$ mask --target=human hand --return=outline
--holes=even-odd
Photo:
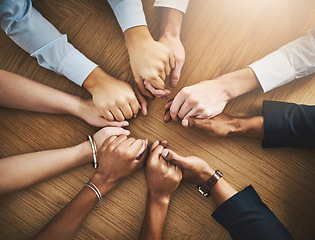
[[[143,167],[148,151],[147,145],[149,140],[136,139],[132,138],[128,138],[124,135],[119,136],[112,136],[105,140],[102,146],[98,152],[99,166],[97,170],[97,174],[101,175],[104,183],[109,184],[117,184],[119,180],[124,178]]]
[[[226,85],[219,80],[207,80],[188,87],[183,88],[176,96],[173,101],[169,101],[165,107],[169,112],[169,117],[175,121],[179,119],[186,119],[190,117],[203,118],[211,118],[221,113],[230,98],[226,90]],[[163,118],[166,120],[166,116]]]
[[[179,36],[167,35],[163,35],[159,40],[159,42],[163,44],[165,46],[173,53],[175,60],[175,66],[171,73],[169,81],[170,81],[170,86],[175,88],[180,78],[180,76],[181,70],[185,61],[185,50]]]
[[[110,121],[104,118],[101,113],[95,105],[92,100],[86,100],[79,98],[79,102],[80,102],[78,110],[76,115],[88,123],[93,126],[100,127],[104,127],[108,126],[115,127],[124,127],[129,125],[130,124],[126,121],[120,121],[122,122],[114,121]]]
[[[128,119],[134,116],[136,116],[140,108],[140,106],[136,96],[131,86],[127,83],[116,79],[105,73],[101,68],[97,67],[93,71],[87,78],[82,85],[92,94],[92,98],[95,105],[101,113],[107,120],[112,121],[115,119],[118,121],[123,121],[124,119]]]
[[[160,43],[154,40],[151,35],[146,26],[141,26],[137,27],[131,28],[125,31],[125,37],[130,59],[130,63],[133,73],[136,82],[142,94],[148,97],[153,98],[152,94],[145,88],[144,84],[144,80],[150,83],[154,88],[163,90],[165,87],[165,79],[169,76],[171,71],[175,66],[175,62],[174,57],[170,50]]]
[[[200,158],[193,156],[187,157],[183,157],[168,149],[164,149],[162,152],[162,157],[168,162],[175,165],[179,168],[180,168],[183,174],[183,180],[186,182],[197,185],[202,185],[213,175],[214,171],[205,161]]]
[[[146,178],[148,186],[148,190],[151,197],[151,199],[165,199],[169,201],[172,194],[177,188],[182,178],[182,173],[180,169],[174,165],[169,163],[163,159],[161,155],[165,145],[158,144],[156,141],[151,147],[149,155],[147,161],[145,171]]]
[[[96,143],[96,148],[99,150],[103,144],[105,140],[112,136],[126,135],[126,136],[130,135],[130,131],[128,130],[126,130],[120,127],[104,127],[94,134],[93,137]]]
[[[262,116],[257,116],[246,118],[233,117],[224,113],[222,113],[211,119],[207,119],[189,118],[182,121],[183,126],[187,127],[198,128],[207,131],[211,136],[222,137],[236,136],[247,137],[255,138],[263,140],[264,138],[264,120]]]
[[[184,119],[182,122],[183,126],[188,127],[201,129],[206,131],[209,135],[217,137],[224,137],[231,136],[235,135],[239,128],[238,118],[234,117],[231,116],[224,113],[220,113],[220,114],[211,119],[207,118],[203,119],[196,118],[192,118]]]

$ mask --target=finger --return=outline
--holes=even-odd
[[[134,160],[135,159],[142,148],[144,143],[144,140],[140,139],[138,139],[134,141],[130,146],[130,150],[131,154],[134,156]]]
[[[159,89],[155,89],[149,82],[145,81],[144,80],[144,84],[146,88],[147,89],[156,97],[160,97],[158,98],[164,97],[168,97],[170,93],[170,91],[166,89],[163,90]]]
[[[162,145],[159,145],[151,152],[149,160],[149,164],[158,164],[160,155],[161,155],[164,148]]]
[[[159,145],[159,141],[155,141],[151,146],[150,148],[150,152],[154,152],[152,151]]]
[[[122,113],[124,118],[129,119],[133,117],[134,116],[133,111],[130,105],[131,104],[122,104],[124,105],[120,106],[120,109]]]
[[[127,136],[125,135],[121,135],[119,136],[113,141],[112,141],[111,145],[113,148],[114,149],[116,148],[123,142],[127,139]]]
[[[160,71],[159,76],[163,81],[164,83],[166,79],[166,77],[169,75],[166,75],[165,69],[161,69],[161,73]]]
[[[109,138],[105,139],[103,143],[101,148],[102,148],[106,147],[114,141],[117,137],[118,136],[110,136]]]
[[[138,88],[136,87],[134,87],[134,91],[138,100],[138,101],[140,104],[141,111],[144,116],[147,116],[147,102],[146,100],[140,92]]]
[[[120,144],[126,147],[130,147],[136,140],[135,138],[131,137],[123,141],[124,142]]]
[[[172,70],[170,78],[170,85],[172,88],[176,87],[177,84],[180,78],[181,70],[183,66],[184,62],[180,61],[176,61],[176,65],[174,69]]]
[[[178,119],[177,115],[180,108],[184,103],[187,100],[182,96],[181,92],[179,92],[174,99],[173,102],[170,107],[170,112],[171,118],[175,121],[179,120]]]
[[[141,149],[139,151],[136,156],[137,159],[140,157],[147,147],[148,141],[148,139],[144,139],[146,140],[141,140],[143,141]]]
[[[170,99],[165,106],[165,109],[169,109],[172,104],[174,99]]]
[[[171,68],[169,64],[167,64],[166,63],[165,70],[164,69],[166,77],[170,75],[171,72]]]
[[[191,106],[189,105],[187,101],[186,100],[182,106],[181,106],[179,111],[177,115],[180,119],[186,118],[186,115],[192,110],[193,110]]]
[[[163,120],[166,124],[167,123],[171,120],[170,110],[166,110],[164,114]]]
[[[176,153],[171,150],[167,149],[164,149],[162,153],[163,158],[167,161],[179,167],[180,168],[182,167],[183,163],[185,160],[186,159],[180,156]]]
[[[164,148],[168,146],[168,141],[166,140],[162,140],[164,141],[160,141],[159,144],[163,146]]]
[[[194,128],[198,128],[204,130],[210,130],[209,128],[211,124],[211,119],[204,119],[194,118],[190,118],[186,120],[188,120],[188,126]]]
[[[174,69],[176,65],[174,54],[171,52],[170,51],[170,55],[169,60],[171,61],[169,61],[171,69]]]
[[[154,99],[154,96],[145,88],[142,78],[141,81],[138,85],[138,81],[137,84],[139,89],[142,94],[143,95],[148,97],[152,99]]]
[[[129,126],[129,122],[127,121],[120,121],[122,122],[116,121],[109,121],[105,119],[103,119],[105,126],[114,127],[124,127]]]
[[[107,127],[106,130],[106,135],[110,136],[115,135],[117,136],[122,135],[126,135],[126,136],[130,135],[130,131],[122,128],[120,127]]]
[[[148,82],[151,83],[152,86],[157,89],[165,89],[165,84],[162,78],[161,80],[161,77],[157,76],[156,76],[154,77],[153,77],[150,79],[148,79]]]
[[[133,161],[137,164],[136,170],[137,168],[137,170],[143,167],[146,161],[147,157],[149,153],[148,142],[147,138],[145,143],[146,145],[146,147],[144,151],[138,159],[135,160],[137,161]]]
[[[118,107],[114,107],[111,109],[110,110],[112,114],[115,118],[116,120],[121,121],[125,120],[125,118],[123,114],[119,108]]]
[[[101,113],[104,117],[106,120],[110,121],[114,121],[115,119],[111,112],[109,110],[105,109],[106,110],[102,110]]]

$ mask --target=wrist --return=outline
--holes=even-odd
[[[225,90],[228,96],[228,101],[239,96],[251,91],[259,87],[260,85],[258,79],[252,69],[247,67],[248,68],[241,69],[241,70],[226,74],[218,78],[219,79],[221,80]]]
[[[83,164],[88,163],[90,163],[93,159],[93,154],[90,142],[88,141],[86,141],[82,143],[78,145],[77,144],[78,150],[78,154],[80,154],[82,161]]]
[[[136,27],[130,28],[125,31],[124,35],[125,37],[125,41],[128,51],[133,47],[146,41],[153,41],[153,39],[149,31],[147,26],[138,26]]]
[[[103,197],[104,197],[106,193],[113,189],[117,184],[116,182],[108,182],[106,178],[101,174],[97,172],[93,175],[93,176],[90,181],[94,183],[99,189]]]
[[[160,38],[180,38],[181,26],[182,25],[183,13],[180,11],[176,9],[170,8],[163,8],[162,11],[160,34]]]
[[[163,195],[148,191],[147,198],[148,202],[152,204],[157,205],[161,207],[168,207],[171,198],[171,194],[165,194]]]
[[[112,77],[105,72],[99,67],[96,67],[88,76],[83,83],[83,87],[86,88],[93,96],[93,92],[98,89],[99,85],[103,83],[108,79]]]
[[[234,123],[234,129],[232,134],[236,136],[249,137],[260,139],[264,139],[264,135],[263,118],[262,116],[254,116],[256,117],[248,118],[235,118],[232,120]]]

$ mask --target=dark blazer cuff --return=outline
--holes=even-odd
[[[233,226],[236,222],[238,222],[240,214],[242,214],[247,211],[248,207],[249,207],[248,204],[255,208],[257,204],[257,202],[261,202],[261,200],[259,196],[251,185],[248,186],[248,187],[234,195],[226,201],[215,210],[211,216],[225,228],[229,231]]]

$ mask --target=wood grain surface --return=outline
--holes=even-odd
[[[167,139],[170,148],[185,156],[196,155],[204,159],[213,167],[222,171],[226,179],[239,191],[251,183],[263,200],[274,212],[280,220],[288,229],[295,239],[315,239],[315,170],[314,165],[315,151],[300,149],[262,149],[260,141],[243,138],[224,139],[211,137],[203,132],[184,128],[177,121],[166,124],[162,121],[166,100],[156,100],[149,103],[149,116],[131,120],[129,128],[135,138],[147,138],[151,141]],[[182,40],[186,50],[186,60],[178,86],[172,90],[171,98],[183,87],[242,68],[291,41],[305,34],[315,23],[315,0],[192,0],[183,21]],[[41,13],[63,33],[67,33],[70,41],[74,46],[116,78],[133,83],[132,74],[122,32],[108,3],[104,0],[77,1],[73,0],[36,0],[32,3]],[[75,196],[83,185],[94,173],[90,165],[85,165],[23,190],[0,196],[0,239],[32,239],[43,226]],[[0,158],[31,152],[72,146],[85,140],[87,135],[98,131],[74,116],[45,114],[0,108]],[[75,239],[138,239],[145,209],[146,185],[143,169],[125,180],[107,195],[102,208],[91,212],[79,229]],[[182,183],[173,196],[169,209],[164,232],[164,239],[230,239],[229,234],[210,216],[215,208],[213,201],[202,197],[193,186]],[[39,66],[35,60],[13,43],[1,30],[0,35],[0,67],[69,93],[90,99],[88,92],[61,76]],[[315,74],[282,86],[265,94],[258,91],[247,94],[231,101],[224,111],[230,113],[255,115],[261,113],[262,100],[281,100],[315,105]],[[156,40],[159,35],[159,15],[157,9],[153,9],[153,0],[143,1],[149,27]]]

